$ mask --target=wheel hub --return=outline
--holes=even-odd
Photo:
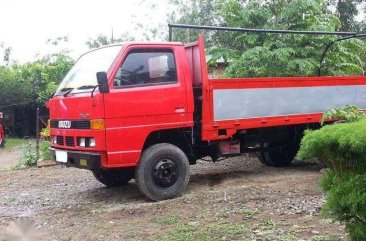
[[[169,187],[173,185],[174,185],[177,180],[178,176],[178,171],[175,162],[169,159],[163,158],[165,159],[158,160],[154,166],[152,172],[153,179],[156,184],[162,187]]]

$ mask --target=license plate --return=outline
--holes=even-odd
[[[58,162],[67,163],[67,158],[68,160],[67,153],[66,151],[61,151],[57,150],[55,151],[56,157],[56,161]]]

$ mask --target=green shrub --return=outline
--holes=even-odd
[[[325,164],[330,168],[340,173],[347,171],[355,171],[364,174],[366,169],[366,120],[360,120],[360,121],[349,123],[342,123],[334,125],[329,125],[317,130],[310,130],[306,131],[301,143],[300,149],[297,155],[298,159],[316,159]]]
[[[362,175],[354,172],[346,172],[341,175],[334,171],[328,170],[322,178],[321,185],[326,194],[327,200],[322,210],[323,213],[331,216],[345,223],[346,225],[346,231],[349,233],[351,240],[358,241],[362,241],[366,240],[366,175]]]
[[[37,162],[38,158],[38,157],[35,146],[30,140],[27,144],[22,147],[21,153],[21,157],[19,161],[16,165],[17,168],[35,166]]]
[[[40,157],[45,160],[47,160],[51,159],[51,155],[49,151],[49,147],[51,147],[51,143],[48,141],[43,141],[40,145]]]
[[[354,105],[346,105],[346,106],[329,110],[324,113],[321,120],[321,125],[323,125],[325,121],[335,119],[339,119],[344,120],[348,122],[354,122],[366,117],[366,113],[363,111],[361,111],[359,107]]]
[[[301,143],[300,149],[297,155],[298,159],[316,159],[320,162],[326,164],[328,168],[321,180],[321,186],[327,198],[326,202],[322,210],[324,214],[329,215],[345,223],[347,232],[349,233],[351,240],[357,241],[362,240],[366,240],[366,120],[361,118],[361,120],[353,122],[326,126],[318,130],[306,131],[305,135]]]

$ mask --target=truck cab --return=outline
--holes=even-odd
[[[136,175],[136,168],[142,156],[143,151],[158,143],[164,143],[164,139],[176,140],[178,146],[187,149],[179,138],[181,136],[187,142],[193,127],[193,116],[194,106],[193,102],[192,81],[189,67],[186,60],[184,44],[178,43],[136,43],[109,46],[90,51],[79,58],[75,65],[65,77],[51,100],[47,104],[50,110],[50,137],[52,144],[51,152],[54,159],[58,162],[71,167],[85,168],[92,171],[97,180],[108,186],[115,186],[125,184]],[[167,186],[166,182],[174,183],[179,174],[172,174],[176,163],[166,158],[155,163],[153,168],[161,170],[155,176],[154,182],[164,190]],[[176,192],[164,195],[148,194],[150,198],[156,200],[169,198],[175,196]],[[188,180],[186,174],[180,173],[183,177],[183,181]],[[105,81],[98,85],[98,81]],[[103,90],[100,85],[105,85]]]

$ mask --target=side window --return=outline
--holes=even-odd
[[[148,50],[145,49],[141,50],[135,50],[129,53],[119,69],[114,79],[114,87],[129,87],[144,85],[149,85],[171,83],[177,82],[177,77],[174,56],[173,52],[169,50]]]

